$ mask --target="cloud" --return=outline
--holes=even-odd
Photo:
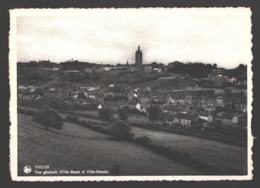
[[[83,15],[63,16],[28,16],[18,17],[17,22],[17,47],[18,61],[38,60],[47,59],[57,62],[65,61],[71,58],[89,62],[104,63],[111,63],[113,64],[129,62],[134,63],[134,52],[139,44],[143,51],[145,64],[155,61],[164,63],[168,63],[176,60],[193,62],[216,63],[220,66],[225,67],[231,67],[236,66],[241,63],[250,63],[251,57],[251,30],[250,13],[249,9],[107,9],[94,9],[85,11]]]

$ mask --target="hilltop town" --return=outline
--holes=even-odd
[[[134,114],[136,118],[131,121],[142,122],[149,115],[149,108],[156,106],[159,110],[159,114],[155,121],[159,124],[170,127],[181,127],[185,128],[200,127],[200,129],[215,129],[216,126],[221,127],[238,127],[246,130],[247,122],[247,73],[246,66],[240,64],[237,68],[231,69],[218,68],[215,64],[190,63],[172,62],[167,65],[155,62],[148,64],[143,64],[141,48],[139,46],[135,54],[135,63],[131,64],[128,61],[124,64],[111,65],[107,64],[97,64],[78,61],[74,60],[58,63],[47,61],[18,62],[17,66],[18,74],[18,106],[40,106],[48,104],[55,109],[80,110],[92,111],[95,112],[103,108],[108,108],[117,113],[122,109],[129,114]]]

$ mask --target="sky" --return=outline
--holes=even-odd
[[[250,63],[252,58],[251,47],[251,14],[250,9],[245,8],[185,9],[142,8],[140,9],[83,9],[65,11],[57,10],[51,10],[51,13],[43,10],[35,11],[22,16],[17,16],[17,60],[22,62],[34,60],[48,60],[59,63],[72,59],[81,61],[107,64],[125,64],[128,60],[131,65],[135,60],[135,52],[140,45],[143,55],[143,63],[150,63],[155,61],[166,64],[174,61],[189,62],[216,63],[219,67],[232,68],[242,64]]]

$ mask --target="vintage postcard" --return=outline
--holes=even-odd
[[[165,8],[111,9],[10,9],[9,68],[11,97],[10,102],[10,168],[12,179],[18,181],[154,181],[164,180],[173,181],[251,180],[253,167],[252,154],[253,137],[251,133],[252,89],[252,74],[251,65],[252,57],[251,8],[239,8]]]

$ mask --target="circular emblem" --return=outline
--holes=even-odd
[[[32,169],[31,166],[28,165],[23,168],[24,172],[24,173],[28,174],[31,173]]]

